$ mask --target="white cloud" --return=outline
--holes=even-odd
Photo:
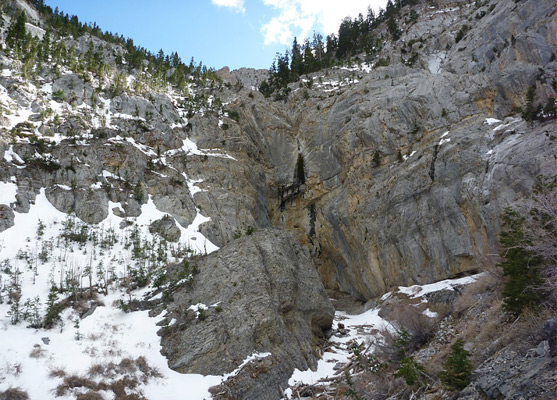
[[[384,8],[387,0],[263,0],[264,4],[274,8],[279,14],[262,26],[261,31],[264,37],[264,44],[270,44],[277,43],[290,45],[294,36],[298,37],[300,42],[311,35],[313,29],[327,34],[337,33],[342,19],[348,16],[355,18],[360,12],[365,16],[370,5],[376,12],[380,6]]]
[[[244,13],[245,11],[244,4],[244,0],[211,0],[212,3],[217,6],[221,7],[225,7],[233,9],[234,11]]]

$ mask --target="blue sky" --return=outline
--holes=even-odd
[[[243,67],[268,68],[277,52],[284,52],[291,44],[294,36],[301,38],[312,35],[316,31],[326,35],[337,31],[342,19],[347,16],[355,17],[360,12],[365,15],[369,4],[376,10],[386,4],[386,0],[176,0],[83,0],[45,0],[46,4],[71,15],[77,15],[82,22],[95,22],[103,29],[132,38],[136,44],[155,52],[162,48],[166,54],[176,50],[184,61],[188,63],[192,56],[210,67],[218,68],[227,65],[232,69]]]

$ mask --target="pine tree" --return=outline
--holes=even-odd
[[[410,333],[403,327],[398,330],[397,335],[393,342],[393,346],[396,348],[395,361],[399,364],[394,374],[395,377],[399,377],[404,379],[407,385],[412,386],[417,384],[421,387],[424,383],[424,379],[426,371],[424,366],[418,363],[410,353]]]
[[[304,72],[307,73],[318,71],[320,67],[313,53],[313,51],[308,39],[306,39],[303,46],[303,56]]]
[[[17,267],[11,274],[11,278],[10,283],[8,287],[8,302],[10,305],[10,310],[8,311],[8,315],[10,319],[11,324],[16,325],[21,319],[21,310],[20,306],[21,296],[21,285],[19,279],[21,273]]]
[[[387,25],[390,33],[392,37],[393,41],[398,41],[396,40],[400,39],[401,33],[399,29],[394,16],[391,16],[388,21]]]
[[[24,11],[23,11],[18,14],[16,19],[12,21],[12,23],[8,29],[6,38],[6,42],[9,47],[15,50],[19,50],[19,52],[23,53],[26,36],[26,27],[25,29],[26,21],[26,15]]]
[[[304,63],[301,48],[297,41],[297,37],[294,37],[291,54],[291,60],[290,69],[293,75],[297,77],[304,73]]]
[[[472,371],[472,365],[469,360],[470,352],[464,349],[464,344],[463,340],[459,338],[451,347],[452,350],[445,363],[443,369],[439,374],[439,378],[449,390],[463,390],[470,382]]]
[[[507,208],[502,217],[503,230],[500,237],[502,248],[501,256],[504,260],[499,264],[503,269],[503,274],[508,278],[503,290],[504,304],[504,310],[519,315],[526,307],[534,307],[540,304],[546,295],[538,288],[543,285],[542,264],[542,257],[531,250],[527,249],[529,242],[524,232],[525,217],[520,215],[517,211]]]
[[[557,112],[555,102],[555,97],[549,97],[545,107],[544,108],[544,113],[547,117],[551,118],[556,116]]]
[[[347,17],[341,23],[339,29],[338,42],[338,46],[336,50],[336,57],[340,59],[348,55],[352,48],[353,43],[352,38],[352,22],[351,18]]]
[[[22,318],[30,323],[29,327],[36,328],[40,328],[42,324],[40,313],[40,299],[37,295],[34,299],[27,299],[23,305],[23,308],[21,314]]]
[[[52,327],[56,322],[60,320],[60,313],[61,311],[60,306],[57,301],[58,301],[58,289],[53,285],[50,289],[47,300],[46,307],[47,307],[44,319],[44,325],[47,329]]]
[[[534,120],[536,116],[536,110],[534,104],[536,93],[536,89],[535,85],[531,85],[528,89],[526,96],[526,100],[525,109],[522,114],[522,118],[530,122]]]
[[[337,51],[338,47],[338,40],[336,36],[334,35],[328,35],[326,39],[326,66],[330,66],[331,62]]]
[[[321,34],[317,33],[314,30],[313,38],[311,46],[315,54],[315,58],[318,65],[317,68],[319,69],[321,68],[325,58],[325,49],[323,41],[323,37]]]
[[[75,339],[78,341],[82,339],[82,335],[80,331],[80,321],[79,317],[76,317],[74,322],[74,326],[75,330],[74,335]]]
[[[50,57],[51,51],[51,43],[50,32],[48,29],[43,37],[41,44],[41,55],[42,61],[47,62],[48,62]]]

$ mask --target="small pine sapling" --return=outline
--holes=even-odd
[[[459,338],[451,347],[452,350],[443,366],[443,370],[438,374],[441,381],[448,389],[453,391],[464,389],[470,382],[472,371],[472,365],[469,360],[470,352],[464,349],[464,344],[463,340]]]

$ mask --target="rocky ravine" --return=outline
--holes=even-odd
[[[140,92],[129,86],[120,94],[93,90],[94,84],[107,87],[116,77],[109,74],[102,82],[63,70],[62,77],[48,70],[41,81],[31,84],[8,72],[1,77],[3,106],[13,114],[2,119],[4,130],[0,147],[0,180],[18,182],[17,202],[1,206],[0,230],[12,226],[14,212],[27,212],[42,187],[53,206],[93,224],[106,218],[110,202],[122,205],[113,212],[132,218],[149,199],[169,217],[151,228],[170,240],[177,240],[176,223],[186,228],[200,215],[211,217],[199,229],[221,251],[189,262],[201,271],[185,284],[171,287],[163,302],[174,322],[161,330],[163,350],[173,368],[185,372],[227,374],[252,353],[272,353],[224,384],[236,396],[275,397],[293,369],[311,367],[316,360],[315,345],[332,320],[332,310],[321,285],[366,301],[397,285],[427,283],[478,269],[497,253],[500,213],[506,206],[518,204],[529,196],[538,174],[554,175],[556,120],[530,124],[521,119],[516,107],[524,106],[526,89],[535,84],[538,102],[544,103],[555,91],[550,82],[556,77],[557,17],[553,0],[504,1],[477,5],[466,1],[438,1],[437,9],[425,3],[416,6],[420,22],[404,27],[402,41],[391,43],[384,28],[385,45],[380,56],[391,60],[391,65],[377,68],[335,68],[313,74],[314,87],[296,83],[287,102],[275,102],[250,89],[265,75],[260,71],[220,71],[226,84],[217,88],[191,87],[192,93],[219,97],[228,103],[224,110],[205,105],[192,112],[191,100],[174,93]],[[189,306],[221,304],[222,313],[210,309],[206,320],[199,320]],[[399,61],[406,45],[419,53],[412,68]],[[74,104],[53,101],[52,91],[62,91]],[[19,64],[3,54],[4,69],[16,71]],[[88,46],[87,40],[67,40],[84,54]],[[455,35],[465,23],[472,29],[456,44]],[[50,170],[44,160],[55,160],[58,167]],[[46,112],[53,107],[60,118]],[[114,44],[113,52],[125,51]],[[197,253],[207,252],[202,243]]]
[[[228,149],[246,154],[254,165],[264,165],[269,218],[272,224],[294,232],[301,243],[310,248],[325,286],[349,293],[363,300],[376,296],[394,285],[430,282],[475,269],[497,252],[498,216],[504,208],[528,197],[537,175],[553,175],[556,150],[554,145],[555,121],[531,126],[511,111],[524,105],[524,95],[531,84],[536,86],[540,103],[556,93],[549,82],[556,76],[557,25],[554,2],[505,1],[488,4],[478,9],[468,2],[445,2],[433,11],[424,6],[416,8],[423,19],[408,29],[401,40],[419,39],[419,62],[424,68],[410,68],[396,62],[368,73],[361,70],[335,69],[314,74],[315,87],[310,89],[292,85],[294,92],[286,103],[270,102],[257,93],[241,96],[230,106],[240,114],[239,123],[227,137],[216,135],[202,120],[194,121],[192,135],[202,146],[213,147],[225,140]],[[475,22],[477,13],[492,11],[475,23],[462,41],[454,44],[454,35],[464,23]],[[389,43],[384,50],[394,60],[400,58],[399,50]],[[432,72],[427,65],[441,53],[440,70]],[[498,118],[500,122],[487,123],[486,118]],[[211,238],[210,223],[204,228]],[[218,206],[212,215],[220,215]]]

